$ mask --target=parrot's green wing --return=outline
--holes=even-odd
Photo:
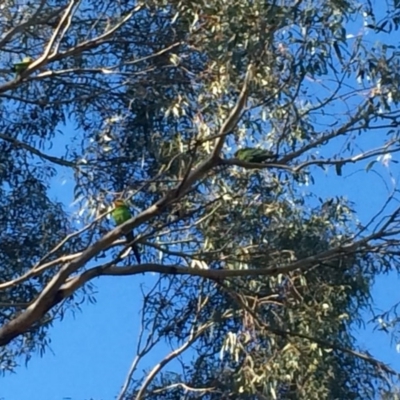
[[[120,225],[132,218],[132,215],[129,209],[123,202],[119,201],[115,206],[114,210],[111,213],[116,225]],[[135,243],[131,247],[139,264],[141,263],[141,259],[139,250]],[[125,235],[127,242],[130,243],[134,241],[134,236],[132,232]]]
[[[31,64],[33,60],[30,57],[26,57],[20,62],[14,64],[12,69],[14,73],[20,74],[27,69],[30,64]]]
[[[274,159],[275,157],[274,153],[269,150],[266,150],[254,148],[242,148],[244,149],[240,149],[235,153],[235,157],[240,160],[253,163],[262,163],[268,160]]]
[[[114,220],[116,225],[120,225],[128,220],[132,217],[132,215],[129,209],[126,205],[122,205],[115,208],[112,212],[112,216]]]

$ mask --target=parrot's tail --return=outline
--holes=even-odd
[[[138,264],[141,264],[141,260],[140,253],[136,245],[133,245],[131,246]]]
[[[133,242],[134,238],[134,236],[132,232],[129,232],[129,233],[125,235],[125,237],[127,241],[128,244],[132,242]]]
[[[141,263],[141,259],[139,250],[136,244],[132,244],[131,246],[131,250],[132,249],[136,259],[139,265]],[[134,241],[134,236],[132,232],[130,232],[125,236],[128,244]]]

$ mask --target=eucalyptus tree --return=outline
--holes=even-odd
[[[4,1],[0,10],[0,96],[2,116],[0,123],[0,177],[1,181],[0,238],[0,337],[2,370],[14,369],[19,357],[46,347],[52,321],[87,298],[93,299],[92,282],[95,278],[155,273],[161,278],[143,298],[143,321],[148,329],[138,333],[144,344],[140,349],[118,398],[302,399],[371,398],[389,393],[397,372],[359,348],[351,327],[364,321],[362,312],[371,305],[370,287],[378,274],[398,269],[399,210],[396,205],[396,188],[387,194],[387,202],[370,221],[359,224],[350,203],[332,193],[328,198],[317,200],[311,189],[320,167],[341,177],[348,166],[357,163],[368,173],[379,159],[387,162],[399,149],[399,52],[387,34],[398,30],[400,10],[396,1],[382,18],[369,2],[335,0],[307,1],[122,1]],[[48,191],[55,179],[65,174],[71,182],[78,215],[69,215]],[[170,342],[175,350],[146,374],[138,376],[138,364],[154,344]],[[107,217],[116,198],[123,199],[135,212],[132,218],[115,228]],[[141,249],[141,265],[126,255],[124,236],[135,229],[135,245]],[[181,371],[168,370],[167,364],[178,357],[183,358]],[[390,311],[379,319],[388,327],[394,313]],[[195,349],[193,360],[184,353]],[[372,131],[378,139],[369,140]]]

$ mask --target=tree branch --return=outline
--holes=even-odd
[[[0,133],[0,139],[2,139],[12,144],[17,147],[20,147],[41,158],[61,166],[73,168],[77,168],[78,164],[70,161],[68,161],[56,157],[45,154],[33,147],[27,144],[16,139]]]

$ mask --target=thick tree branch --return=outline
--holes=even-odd
[[[298,270],[306,271],[314,267],[339,258],[344,255],[349,255],[358,252],[367,247],[370,249],[369,243],[373,240],[384,237],[383,233],[380,232],[344,246],[337,247],[289,264],[285,266],[261,269],[221,270],[190,268],[178,265],[143,264],[125,267],[116,267],[113,262],[100,266],[92,268],[76,276],[69,279],[66,283],[62,284],[52,299],[53,303],[48,304],[49,308],[68,297],[91,280],[101,276],[127,276],[145,273],[156,273],[176,275],[185,275],[201,277],[215,281],[220,283],[227,279],[238,277],[261,276],[275,276],[279,274],[283,274]],[[2,344],[1,340],[2,330],[0,330],[0,345]]]

